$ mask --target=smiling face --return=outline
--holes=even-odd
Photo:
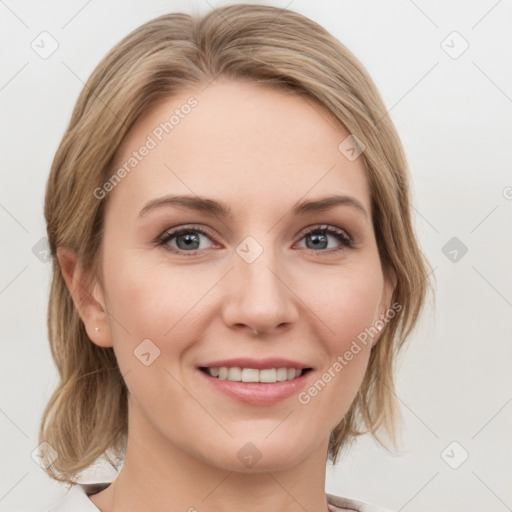
[[[368,343],[306,403],[298,398],[342,357],[360,333],[372,325],[389,306],[390,289],[383,276],[371,218],[371,201],[362,157],[350,162],[337,148],[347,135],[321,106],[309,99],[249,82],[217,80],[201,92],[200,88],[176,95],[152,110],[133,127],[119,151],[115,171],[132,157],[138,159],[132,170],[108,193],[101,258],[101,283],[98,294],[110,314],[99,334],[87,328],[95,343],[113,346],[129,392],[130,436],[162,449],[156,453],[181,453],[223,469],[252,472],[238,452],[242,449],[262,454],[253,471],[291,467],[316,453],[325,458],[329,434],[349,408],[362,381],[372,346]],[[201,369],[233,358],[287,359],[291,366],[310,368],[299,380],[286,384],[227,385],[228,393]],[[259,390],[268,385],[278,396],[263,399]],[[323,208],[313,203],[332,196],[341,196]],[[179,109],[168,133],[161,126]],[[198,102],[193,108],[183,108],[192,95]],[[253,387],[239,399],[237,393]],[[269,366],[289,366],[281,361]],[[151,149],[138,151],[144,144]]]

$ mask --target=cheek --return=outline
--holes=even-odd
[[[319,372],[317,381],[299,397],[300,403],[306,404],[310,403],[319,410],[328,411],[323,418],[333,428],[347,410],[355,397],[365,374],[371,351],[373,338],[377,333],[374,325],[379,315],[379,308],[382,297],[383,277],[378,271],[368,273],[353,268],[346,269],[327,280],[318,280],[319,284],[324,281],[322,293],[310,294],[308,304],[318,317],[316,321],[318,338],[322,343],[326,356],[322,368]],[[310,318],[316,317],[311,313]]]
[[[194,333],[196,312],[194,306],[212,285],[192,272],[170,271],[169,266],[151,265],[136,255],[131,255],[113,255],[105,265],[106,304],[110,314],[110,325],[114,342],[115,355],[131,396],[138,401],[142,409],[149,409],[157,416],[165,417],[164,405],[186,403],[187,395],[165,369],[169,370],[178,381],[182,380],[179,372],[181,360],[196,337]]]
[[[308,304],[325,326],[326,335],[323,339],[328,346],[329,354],[344,352],[353,340],[372,326],[378,318],[384,283],[382,274],[376,269],[368,272],[368,266],[359,268],[344,268],[327,278],[322,280],[324,286],[319,286],[319,280],[315,289],[308,285],[309,290],[317,289],[315,293],[309,293]]]
[[[120,365],[127,369],[134,363],[133,353],[143,340],[149,339],[159,348],[161,357],[159,364],[165,359],[179,360],[186,349],[199,335],[201,324],[200,314],[208,300],[205,296],[218,280],[218,276],[212,271],[207,272],[193,271],[191,266],[182,268],[170,268],[169,263],[148,264],[146,255],[128,254],[112,254],[105,258],[105,287],[107,291],[106,300],[108,309],[111,314],[111,326],[116,354]]]
[[[110,259],[116,263],[110,268],[106,267],[108,298],[112,312],[126,322],[127,330],[141,331],[147,329],[146,335],[157,332],[159,338],[172,328],[200,299],[210,286],[208,276],[202,275],[198,272],[192,272],[188,269],[170,269],[168,264],[148,264],[143,254],[135,255]]]

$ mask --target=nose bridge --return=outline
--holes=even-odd
[[[244,324],[259,332],[267,331],[284,323],[290,323],[296,320],[297,314],[294,296],[286,284],[287,278],[284,272],[282,262],[277,260],[279,255],[269,246],[264,247],[254,237],[247,237],[236,249],[233,272],[231,272],[230,288],[232,292],[225,309],[226,321],[232,324]]]

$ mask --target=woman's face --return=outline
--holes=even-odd
[[[291,467],[316,454],[326,455],[329,434],[349,408],[363,379],[374,337],[365,344],[356,340],[387,310],[391,290],[383,276],[371,220],[371,202],[363,161],[342,144],[348,134],[338,127],[328,112],[312,100],[249,82],[217,80],[202,91],[198,89],[172,97],[141,118],[124,141],[113,170],[126,169],[96,194],[106,193],[105,228],[101,257],[100,297],[109,314],[95,343],[113,346],[129,392],[131,434],[162,448],[179,451],[220,468],[248,472]],[[206,374],[203,368],[264,368],[263,372],[230,370],[226,380]],[[292,377],[296,372],[278,368],[311,368],[292,381],[237,383],[229,379],[272,380]],[[315,207],[316,202],[332,196],[344,196],[325,208]],[[210,372],[225,377],[226,369]]]

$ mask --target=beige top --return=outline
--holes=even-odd
[[[73,485],[66,495],[54,506],[44,512],[101,512],[87,496],[100,492],[110,485],[110,482],[106,483],[88,484],[81,484]],[[392,511],[358,500],[326,494],[328,505],[330,512],[390,512]]]

